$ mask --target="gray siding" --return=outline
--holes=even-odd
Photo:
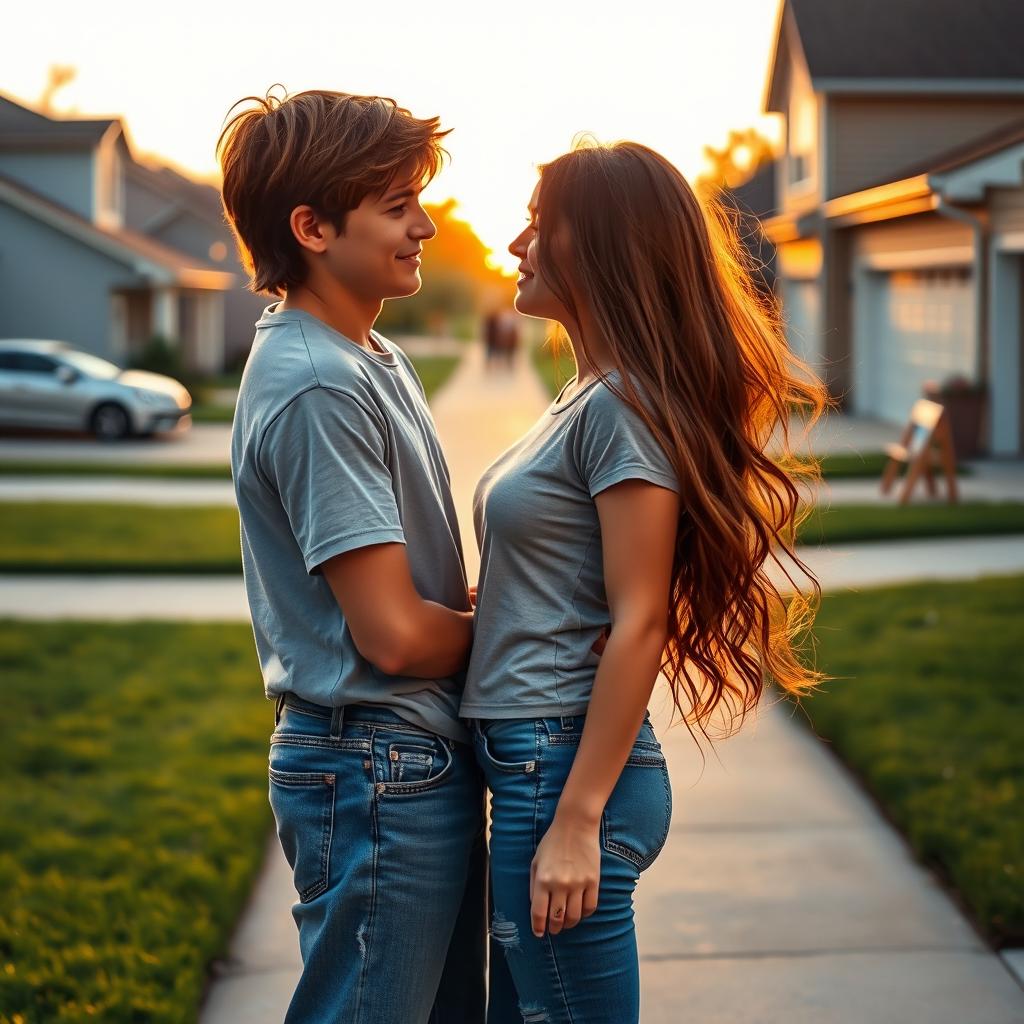
[[[34,192],[54,201],[92,222],[94,215],[94,192],[92,151],[18,152],[0,151],[0,172]]]
[[[1024,188],[1010,189],[998,188],[990,191],[990,207],[993,229],[997,231],[1024,231]]]
[[[906,170],[923,164],[946,151],[980,137],[1010,122],[1024,118],[1024,99],[1006,100],[937,98],[933,99],[851,98],[829,97],[828,104],[827,198],[832,198],[901,177]]]
[[[4,281],[5,300],[0,306],[0,337],[23,337],[62,340],[106,358],[112,358],[111,291],[137,281],[131,269],[0,202],[0,272]]]

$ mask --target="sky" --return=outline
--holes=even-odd
[[[55,115],[124,117],[135,156],[156,156],[196,176],[216,176],[215,142],[231,104],[280,82],[292,93],[313,87],[391,96],[418,116],[439,115],[453,131],[445,143],[452,159],[423,196],[433,203],[451,197],[506,270],[518,263],[504,249],[520,229],[539,164],[571,148],[576,133],[589,132],[602,141],[630,138],[662,152],[692,180],[704,168],[703,145],[723,146],[729,131],[753,125],[774,140],[780,126],[761,110],[778,0],[631,0],[612,4],[597,0],[552,0],[498,6],[475,0],[444,0],[353,3],[349,0],[234,4],[183,0],[155,5],[100,0],[89,5],[58,0],[49,4],[20,4],[0,62],[0,92],[31,103],[41,97],[51,65],[73,65],[77,75],[55,95]]]

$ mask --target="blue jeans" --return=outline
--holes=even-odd
[[[283,850],[291,866],[298,899],[293,908],[304,967],[285,1020],[289,1024],[459,1024],[483,1020],[486,935],[486,861],[483,814],[484,785],[470,747],[419,729],[386,708],[356,705],[345,708],[342,722],[330,709],[288,695],[272,737],[270,753],[270,798]]]
[[[598,1024],[628,1024],[639,1021],[639,974],[632,901],[639,874],[654,861],[667,839],[671,815],[671,791],[665,758],[649,721],[645,721],[601,818],[601,875],[597,911],[573,928],[537,939],[531,932],[529,870],[539,842],[551,823],[582,734],[584,716],[557,718],[474,721],[474,746],[492,794],[490,850],[493,910],[491,948],[502,948],[518,1000],[519,1015],[511,1016],[505,995],[489,1006],[488,1024]],[[500,973],[492,955],[492,979]]]

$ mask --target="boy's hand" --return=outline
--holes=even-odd
[[[602,631],[602,632],[592,645],[591,650],[600,657],[602,655],[610,633],[610,627],[606,626]]]
[[[471,608],[475,609],[477,601],[477,585],[470,586],[468,591]]]

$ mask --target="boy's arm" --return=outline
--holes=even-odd
[[[335,556],[319,567],[344,615],[357,648],[368,661],[387,674],[433,678],[452,675],[464,666],[472,638],[472,612],[455,610],[422,598],[414,587],[404,544],[393,543],[368,546]]]
[[[387,459],[389,441],[387,428],[376,408],[350,392],[319,387],[299,395],[272,421],[260,449],[260,464],[268,482],[276,489],[309,574],[324,576],[346,620],[359,653],[383,672],[429,678],[450,675],[463,667],[471,640],[472,613],[444,607],[420,596],[413,583],[403,529]],[[470,608],[467,594],[462,608]]]

